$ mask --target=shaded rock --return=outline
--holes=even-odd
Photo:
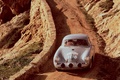
[[[0,14],[1,24],[3,21],[3,23],[8,21],[11,20],[14,15],[13,14],[9,7],[5,5],[4,4],[1,0],[0,3]]]
[[[29,21],[29,12],[27,12],[29,11],[25,12],[17,16],[16,16],[10,21],[4,24],[0,25],[0,48],[9,48],[13,46],[21,36],[21,31],[23,27],[27,24],[29,23],[26,21]]]
[[[25,11],[29,9],[30,9],[30,4],[31,0],[1,0],[8,6],[9,6],[12,11],[12,13],[16,15]]]

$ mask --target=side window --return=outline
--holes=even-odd
[[[72,40],[71,38],[70,40],[66,40],[64,44],[66,46],[82,46],[80,45],[84,46],[88,46],[89,44],[87,40],[83,39],[74,39]]]
[[[74,46],[74,44],[73,40],[68,40],[65,42],[65,46]]]
[[[82,45],[88,46],[88,44],[86,40],[81,40]]]
[[[88,41],[88,45],[91,45],[91,42],[89,38],[88,39],[87,43]]]
[[[80,45],[88,46],[88,42],[86,40],[82,39],[78,39],[77,41],[77,45],[81,46]]]

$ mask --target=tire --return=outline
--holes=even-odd
[[[86,68],[91,69],[93,65],[93,58],[92,58],[88,67]]]
[[[91,61],[91,63],[89,65],[89,69],[91,69],[93,64],[93,61]]]

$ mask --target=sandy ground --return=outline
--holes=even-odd
[[[45,66],[40,70],[40,73],[32,75],[30,79],[33,80],[82,80],[80,79],[85,80],[98,80],[96,76],[98,72],[99,68],[99,65],[101,60],[97,58],[101,54],[99,49],[98,44],[97,38],[95,32],[91,29],[89,24],[86,21],[85,15],[83,14],[79,8],[79,6],[76,1],[77,0],[47,0],[48,3],[51,8],[55,24],[57,32],[57,42],[56,49],[60,46],[62,39],[65,35],[70,34],[83,33],[88,35],[89,36],[92,43],[95,47],[95,51],[96,55],[95,61],[91,70],[82,70],[74,71],[64,72],[60,72],[56,71],[54,67],[52,62],[53,56],[48,60],[50,61],[46,62]]]

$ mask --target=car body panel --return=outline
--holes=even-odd
[[[91,62],[93,56],[94,58],[94,54],[92,50],[93,50],[91,45],[90,41],[88,41],[89,39],[87,35],[83,34],[72,34],[68,35],[64,37],[61,45],[57,50],[54,56],[53,61],[54,65],[56,69],[67,70],[76,69],[80,69],[88,67],[88,66]],[[69,40],[73,40],[74,43],[80,41],[78,40],[82,40],[84,43],[86,40],[86,44],[83,44],[78,46],[74,45],[66,46],[66,41],[67,41]],[[86,62],[86,61],[88,57],[89,60]],[[72,65],[72,66],[69,65],[73,64]],[[77,65],[81,64],[80,65],[80,66]]]

